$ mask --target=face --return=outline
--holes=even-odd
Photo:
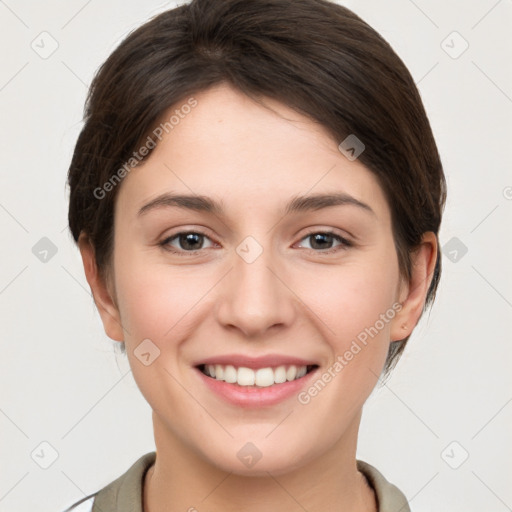
[[[266,108],[224,84],[194,96],[198,104],[167,133],[146,162],[125,176],[116,202],[113,280],[116,308],[102,315],[109,336],[126,342],[126,350],[136,383],[152,408],[156,435],[170,444],[184,446],[201,461],[239,474],[279,474],[332,453],[357,429],[361,409],[383,368],[391,339],[403,339],[409,332],[399,330],[406,314],[415,315],[405,305],[408,288],[401,285],[388,204],[376,179],[358,160],[348,161],[324,128],[276,102],[265,100]],[[239,382],[231,383],[211,378],[198,369],[208,361],[221,377]],[[216,205],[218,209],[205,208],[206,202],[173,199],[169,196],[201,196]],[[337,201],[313,202],[313,196],[338,194]],[[261,454],[261,458],[252,468],[242,456]],[[306,375],[295,380],[293,367],[306,366]],[[269,377],[281,382],[285,373],[290,380],[269,385]]]

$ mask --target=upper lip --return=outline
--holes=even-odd
[[[313,365],[317,366],[317,362],[296,357],[276,354],[272,354],[258,357],[252,357],[247,355],[237,354],[226,354],[224,355],[214,356],[201,360],[194,364],[194,366],[209,365],[232,365],[236,367],[245,367],[255,369],[269,367],[288,366],[292,365],[299,366],[308,366]]]

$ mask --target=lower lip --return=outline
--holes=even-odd
[[[229,383],[206,376],[200,369],[194,368],[208,388],[227,401],[235,405],[242,407],[262,407],[275,405],[288,398],[299,393],[310,381],[313,375],[318,371],[318,366],[301,378],[283,383],[265,387],[259,387],[241,386],[237,384]]]

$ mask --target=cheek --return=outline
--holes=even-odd
[[[183,334],[184,329],[193,315],[194,306],[211,286],[199,277],[199,273],[172,271],[167,265],[151,265],[135,259],[129,261],[127,257],[122,263],[121,267],[127,271],[116,273],[116,284],[118,293],[121,318],[125,327],[129,333],[127,344],[135,344],[143,339],[148,338],[158,345],[165,339],[170,340],[179,333]]]
[[[324,331],[325,339],[329,342],[333,361],[340,355],[347,363],[347,369],[344,373],[353,373],[353,369],[365,366],[379,374],[388,352],[391,324],[396,312],[392,305],[396,303],[395,291],[398,280],[398,264],[395,254],[386,250],[369,258],[356,261],[350,265],[336,267],[333,271],[319,279],[319,274],[309,281],[303,292],[308,298],[307,304],[317,313],[325,327]],[[364,377],[353,374],[353,378],[357,380]],[[374,378],[369,371],[365,377]]]
[[[384,269],[379,264],[371,265],[358,262],[351,265],[341,266],[334,271],[327,274],[317,274],[307,282],[302,293],[308,299],[307,303],[312,307],[332,330],[331,335],[340,339],[356,336],[358,332],[372,325],[379,319],[380,315],[392,307],[395,299],[395,290],[398,278],[398,271],[391,265]]]
[[[392,307],[395,302],[394,292],[398,275],[398,269],[391,265],[384,270],[377,262],[373,265],[359,264],[336,269],[335,273],[320,280],[311,280],[307,304],[320,318],[315,325],[322,330],[326,348],[330,354],[329,360],[315,382],[299,398],[300,404],[314,403],[319,416],[326,415],[332,419],[334,430],[356,414],[373,390],[381,373],[389,350],[391,322],[397,312]]]
[[[179,372],[180,348],[183,341],[190,339],[198,324],[198,314],[201,310],[201,299],[213,285],[200,277],[199,273],[181,272],[161,264],[150,264],[141,257],[125,255],[119,259],[119,272],[116,272],[116,289],[118,296],[121,320],[127,332],[125,339],[126,351],[135,380],[140,390],[148,402],[155,411],[164,410],[169,402],[169,392],[175,405],[174,412],[177,417],[187,417],[186,409],[180,412],[178,408],[180,403],[189,404],[188,398],[172,376],[180,380]],[[145,364],[143,358],[145,353],[150,353]]]

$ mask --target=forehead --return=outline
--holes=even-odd
[[[293,196],[329,192],[343,192],[372,205],[373,210],[385,217],[389,212],[383,193],[375,176],[359,160],[349,161],[338,149],[338,142],[318,123],[273,100],[265,98],[263,106],[227,85],[221,85],[194,95],[195,104],[193,108],[180,108],[187,103],[187,99],[169,109],[163,119],[172,120],[162,138],[148,159],[129,173],[123,180],[116,207],[116,213],[133,216],[147,202],[165,192],[193,195],[201,195],[217,198],[227,207],[233,206],[236,210],[255,210],[261,214],[270,209],[278,209]]]

